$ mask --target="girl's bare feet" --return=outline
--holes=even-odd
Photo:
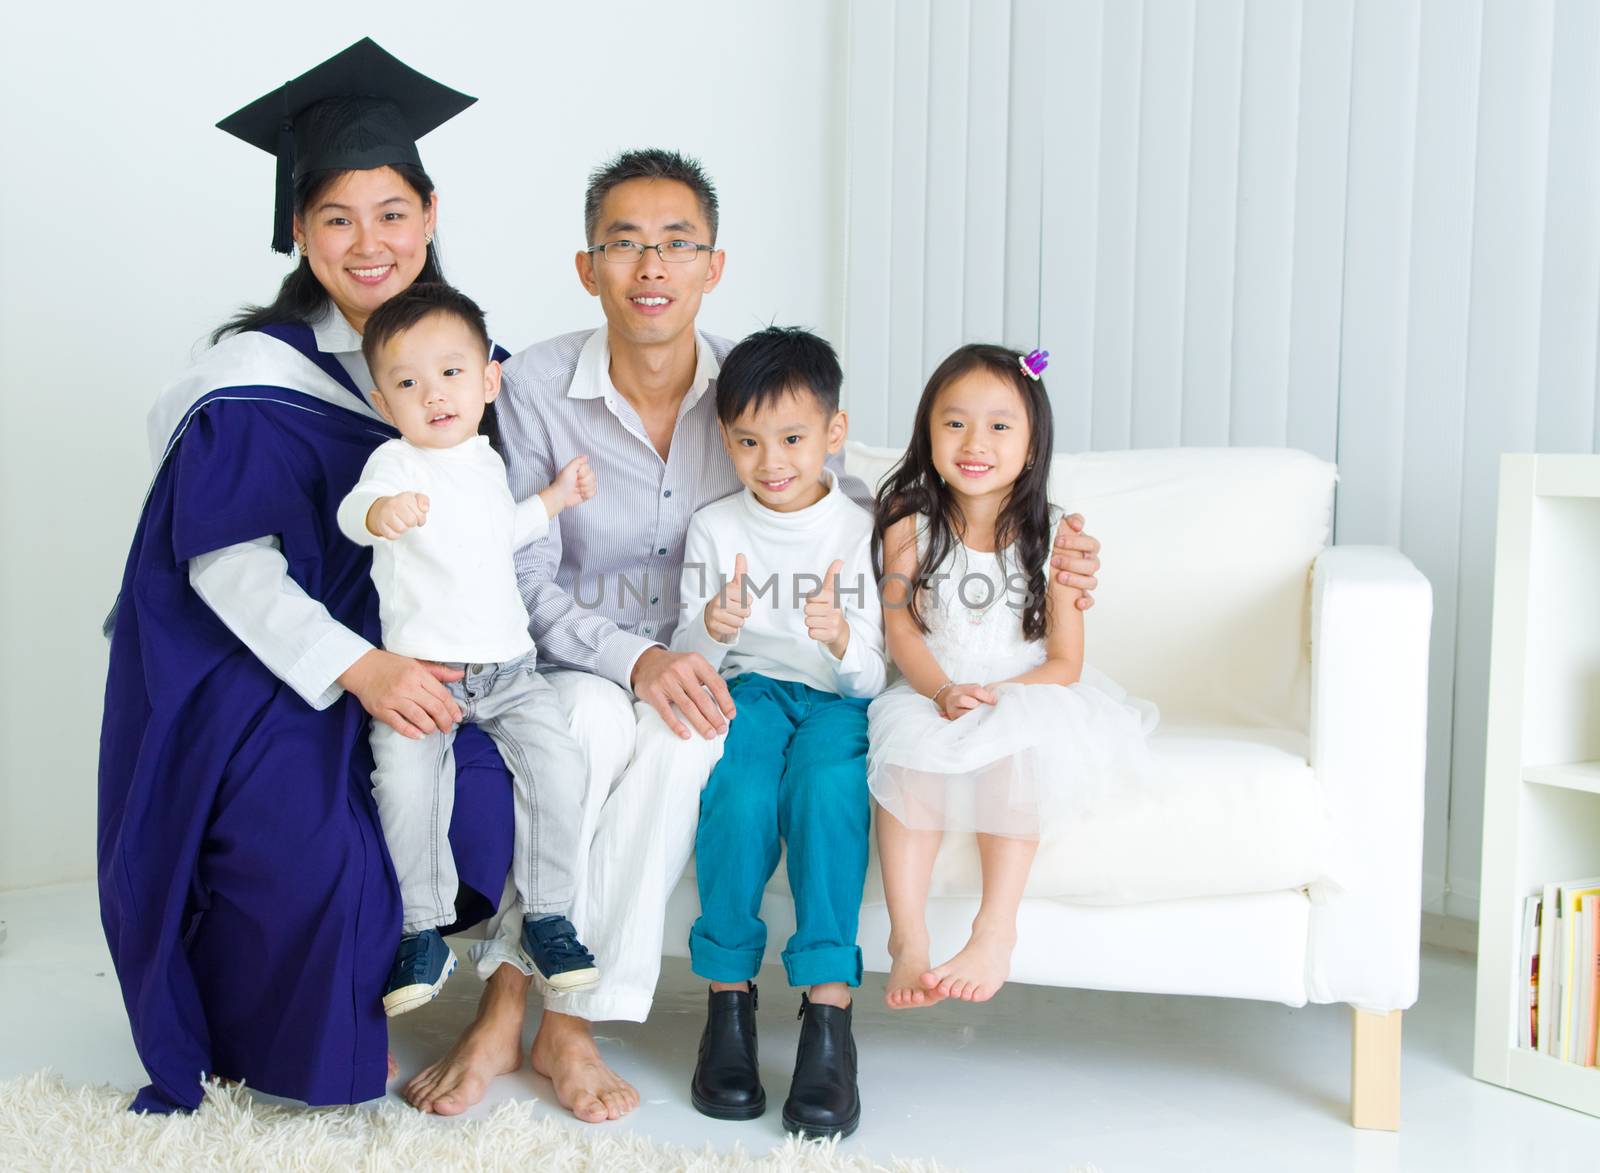
[[[1016,940],[1015,930],[981,929],[975,926],[967,944],[957,955],[945,963],[920,975],[920,984],[928,994],[974,1002],[987,1001],[1000,989],[1009,974],[1009,962]]]
[[[932,1005],[944,998],[945,994],[925,988],[920,979],[929,969],[928,943],[925,936],[920,942],[903,942],[891,939],[889,947],[892,962],[886,985],[885,1002],[892,1009],[918,1008]]]

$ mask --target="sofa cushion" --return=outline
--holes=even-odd
[[[1309,705],[1308,621],[1311,563],[1329,541],[1335,466],[1293,449],[1193,448],[1057,455],[1052,459],[1052,502],[1085,515],[1089,530],[1103,542],[1103,564],[1095,607],[1086,616],[1087,659],[1134,694],[1157,702],[1167,723],[1306,731]],[[899,450],[850,444],[846,456],[847,469],[875,486],[900,456]]]
[[[1308,887],[1317,895],[1330,884],[1329,842],[1321,792],[1307,758],[1306,736],[1294,731],[1168,725],[1152,739],[1152,747],[1169,772],[1163,792],[1138,802],[1105,804],[1042,844],[1029,876],[1026,895],[1081,903],[1113,904],[1272,892]],[[982,894],[975,836],[951,833],[941,846],[930,892],[933,898],[973,897]],[[881,876],[874,843],[864,896],[865,904],[883,902]],[[774,893],[788,893],[785,867],[780,865],[766,889]]]
[[[1293,731],[1168,726],[1152,737],[1152,748],[1170,772],[1159,800],[1109,804],[1070,824],[1042,844],[1029,876],[1027,895],[1091,903],[1120,903],[1278,891],[1323,883],[1329,866],[1321,790],[1306,757],[1306,737]],[[936,866],[931,896],[952,897],[982,893],[976,842],[971,834],[947,836]],[[881,899],[876,862],[869,872],[867,900]]]

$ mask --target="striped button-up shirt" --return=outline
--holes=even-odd
[[[505,363],[502,390],[496,406],[513,496],[520,501],[545,487],[572,457],[587,454],[598,481],[596,498],[558,514],[545,538],[519,549],[515,569],[542,665],[595,671],[629,690],[634,663],[649,646],[665,646],[679,622],[680,574],[689,519],[698,508],[742,488],[721,443],[715,408],[715,379],[731,342],[697,334],[697,363],[693,380],[681,404],[665,461],[651,444],[640,416],[612,383],[607,329],[566,334],[526,349]],[[847,495],[870,506],[869,489],[859,479],[842,476],[842,460],[829,461]]]

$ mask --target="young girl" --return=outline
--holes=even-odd
[[[1046,497],[1053,433],[1049,403],[1033,362],[996,345],[967,345],[950,355],[932,374],[919,403],[911,444],[879,493],[876,526],[888,650],[904,678],[873,702],[870,711],[869,787],[880,808],[878,841],[891,927],[887,1002],[891,1008],[922,1007],[949,997],[985,1001],[1005,982],[1016,937],[1016,913],[1041,833],[1089,807],[1111,786],[1144,776],[1150,764],[1145,738],[1157,719],[1154,706],[1133,700],[1103,676],[1082,684],[1084,625],[1075,590],[1046,574],[1052,534],[1061,516]],[[934,861],[945,829],[976,831],[984,888],[967,946],[945,963],[931,968],[925,910]]]

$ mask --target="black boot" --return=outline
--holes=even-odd
[[[767,1100],[759,1079],[755,1014],[757,999],[755,983],[751,982],[749,991],[709,991],[707,1022],[700,1043],[697,1063],[691,1085],[693,1107],[706,1116],[728,1120],[745,1120],[757,1118],[764,1112]]]
[[[783,1109],[783,1124],[788,1131],[811,1137],[849,1136],[859,1124],[860,1102],[857,1081],[857,1055],[851,1028],[853,1007],[843,1008],[814,1004],[803,994],[799,1017],[803,1019],[790,1093]]]

